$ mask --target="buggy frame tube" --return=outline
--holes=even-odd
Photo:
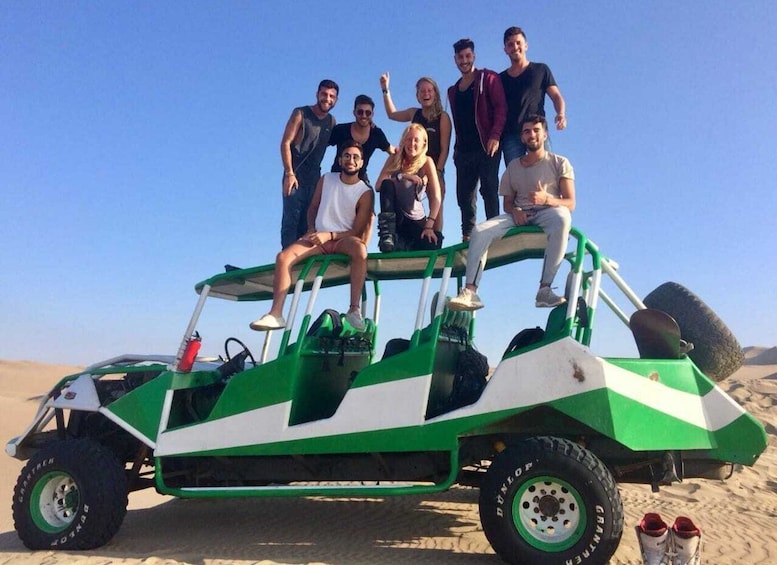
[[[180,345],[173,365],[175,370],[179,371],[179,365],[182,359],[184,351],[191,338],[205,304],[205,302],[208,297],[211,287],[210,285],[205,285],[202,290],[196,306]]]

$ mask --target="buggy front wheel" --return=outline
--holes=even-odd
[[[81,550],[97,548],[108,542],[118,530],[126,513],[128,491],[124,469],[109,449],[91,440],[80,439],[53,442],[40,449],[25,465],[15,487],[12,508],[15,528],[23,544],[30,549],[48,549]]]

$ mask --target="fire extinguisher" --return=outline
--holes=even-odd
[[[198,332],[195,332],[189,339],[184,350],[181,360],[178,366],[178,372],[190,372],[201,346],[201,338]]]

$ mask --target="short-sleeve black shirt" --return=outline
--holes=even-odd
[[[545,116],[544,103],[547,89],[552,86],[556,86],[555,80],[548,66],[543,63],[530,62],[528,67],[517,77],[511,77],[506,70],[500,74],[506,97],[508,109],[503,135],[507,133],[519,133],[522,122],[527,116],[534,114]]]
[[[358,176],[363,180],[367,178],[367,166],[372,155],[377,148],[386,151],[391,146],[384,133],[379,127],[376,126],[371,128],[369,136],[366,142],[362,145],[363,151],[363,166]],[[351,126],[354,122],[338,124],[333,128],[329,141],[329,145],[337,145],[337,151],[331,168],[331,172],[340,172],[341,168],[337,158],[344,144],[352,140],[351,131]]]

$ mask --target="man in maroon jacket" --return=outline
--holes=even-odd
[[[468,241],[476,221],[477,199],[476,189],[479,180],[487,219],[499,215],[498,177],[499,159],[499,144],[506,117],[507,107],[503,88],[499,75],[493,71],[475,68],[474,42],[470,39],[461,39],[454,44],[454,61],[463,76],[447,90],[456,134],[454,153],[457,185],[457,201],[461,211],[462,241]]]

